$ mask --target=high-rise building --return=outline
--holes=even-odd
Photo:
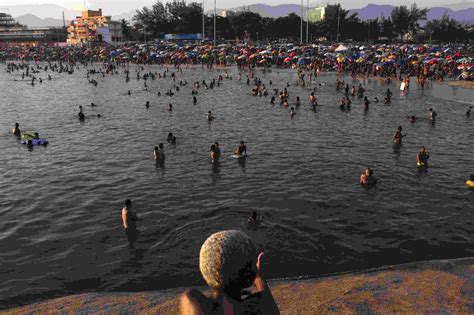
[[[110,43],[120,41],[122,40],[122,33],[119,21],[112,21],[110,16],[104,16],[102,13],[102,8],[97,10],[86,10],[81,12],[81,16],[77,16],[76,19],[71,22],[68,28],[68,37],[67,42],[72,45],[83,44],[91,42],[105,42]]]

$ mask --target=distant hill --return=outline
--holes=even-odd
[[[349,10],[349,15],[356,13],[358,14],[359,19],[364,20],[375,19],[383,17],[389,17],[394,7],[395,6],[389,5],[380,5],[370,4],[365,7],[359,9],[355,9]]]
[[[10,14],[15,18],[21,16],[32,14],[41,19],[49,18],[62,19],[62,12],[64,11],[66,19],[72,19],[76,16],[81,14],[79,13],[81,12],[70,9],[65,8],[58,5],[52,4],[32,4],[28,5],[20,5],[6,6],[1,8],[6,10],[6,12]]]
[[[454,11],[448,8],[435,7],[428,10],[427,16],[428,20],[438,19],[442,18],[443,14],[446,12],[450,18],[454,19],[458,21],[471,24],[474,23],[474,7],[472,8],[456,11]],[[350,13],[357,13],[359,18],[362,20],[375,19],[382,17],[389,17],[394,6],[388,5],[378,5],[370,4],[365,7],[360,9],[356,9],[350,10]]]
[[[42,19],[37,17],[37,16],[31,14],[28,14],[17,17],[16,18],[16,19],[20,24],[25,25],[29,27],[38,27],[57,26],[63,26],[63,21],[60,19],[48,18]]]
[[[455,11],[449,8],[434,7],[429,10],[427,16],[429,20],[441,18],[446,11],[450,17],[458,21],[472,24],[474,21],[474,9],[473,2],[461,5],[449,5],[452,7],[469,7],[462,10]],[[252,12],[258,13],[263,17],[270,17],[275,18],[285,16],[291,13],[296,13],[299,17],[301,14],[301,9],[300,5],[294,4],[290,4],[273,6],[262,4],[257,4],[253,5],[245,6],[245,10],[248,10]],[[350,14],[357,13],[359,18],[362,20],[375,19],[383,17],[389,17],[394,6],[390,5],[382,5],[370,4],[362,8],[349,10]],[[242,11],[243,7],[235,7],[237,8],[223,9],[217,9],[217,13],[220,14],[223,10],[232,11]],[[213,15],[214,10],[208,10],[207,14]],[[303,13],[306,17],[306,8],[304,8]]]
[[[245,10],[260,14],[263,17],[269,17],[276,18],[286,16],[291,13],[296,13],[299,17],[301,14],[301,6],[296,4],[288,4],[273,6],[262,4],[251,5],[245,6]],[[243,11],[243,6],[227,9],[217,9],[217,14],[220,14],[223,10],[230,11]],[[214,9],[206,11],[209,16],[214,14]],[[306,7],[303,10],[303,15],[306,16]]]

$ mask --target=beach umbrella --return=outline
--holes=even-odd
[[[297,62],[298,65],[305,65],[310,63],[310,59],[308,58],[300,58]]]

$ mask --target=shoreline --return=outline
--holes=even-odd
[[[466,258],[425,261],[381,267],[380,268],[314,277],[303,277],[272,279],[268,281],[282,314],[309,314],[312,310],[318,313],[337,312],[335,313],[369,312],[407,312],[428,313],[438,311],[442,309],[451,313],[472,313],[474,309],[474,256]],[[0,311],[1,314],[41,314],[57,312],[86,313],[144,313],[177,314],[178,296],[186,289],[182,287],[158,291],[134,292],[114,292],[86,293],[62,297]],[[205,287],[197,287],[205,292]]]

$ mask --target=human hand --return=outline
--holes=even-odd
[[[257,267],[257,274],[260,275],[261,273],[261,259],[264,255],[264,254],[263,250],[258,256],[256,265]]]

